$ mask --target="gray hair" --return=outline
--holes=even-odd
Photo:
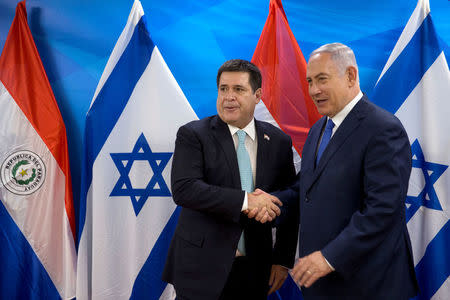
[[[313,56],[320,53],[330,53],[331,57],[336,64],[338,71],[341,75],[345,74],[346,69],[350,66],[352,66],[358,69],[355,56],[351,48],[341,43],[329,43],[331,44],[326,44],[318,48],[311,53],[309,57],[311,58]],[[359,73],[357,79],[359,83]]]

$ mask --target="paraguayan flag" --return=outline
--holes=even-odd
[[[450,161],[450,74],[447,62],[433,25],[428,0],[419,0],[417,5],[392,52],[375,88],[372,100],[381,106],[394,113],[403,123],[410,139],[413,165],[406,203],[406,220],[412,243],[415,267],[421,293],[415,299],[450,299],[450,251],[450,172],[448,168]]]
[[[173,288],[160,280],[168,247],[175,227],[178,214],[170,192],[170,171],[176,133],[181,125],[197,118],[184,95],[149,35],[141,3],[136,0],[125,27],[114,48],[100,80],[86,118],[84,163],[83,164],[80,221],[80,235],[77,286],[77,299],[174,299]]]
[[[72,299],[75,295],[76,274],[75,219],[73,205],[69,158],[65,126],[28,24],[25,0],[16,5],[16,13],[13,21],[0,58],[0,249],[0,299],[25,299],[29,300],[52,299]]]

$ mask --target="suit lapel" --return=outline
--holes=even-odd
[[[306,187],[308,189],[315,182],[322,172],[330,160],[336,152],[352,133],[359,125],[362,119],[366,116],[368,108],[366,101],[368,99],[364,96],[355,106],[346,117],[333,136],[330,141],[322,155],[320,160],[313,173],[311,180]],[[317,146],[317,140],[315,145]]]
[[[327,119],[326,117],[322,117],[318,122],[317,120],[317,126],[312,127],[309,136],[303,149],[301,170],[302,176],[302,180],[305,186],[310,187],[313,181],[312,181],[314,173],[315,165],[315,160],[317,147],[323,127],[325,126]]]
[[[213,136],[220,145],[224,153],[230,169],[230,175],[233,179],[233,183],[236,188],[241,188],[239,169],[234,143],[227,124],[221,120],[217,115],[211,120],[211,131]],[[268,159],[268,154],[270,143],[270,137],[265,133],[264,123],[255,120],[255,127],[257,138],[258,147],[257,148],[255,188],[264,186],[264,176],[267,163],[264,162]]]
[[[239,169],[237,159],[236,152],[233,140],[228,127],[226,123],[224,122],[216,115],[212,118],[211,125],[211,131],[213,136],[221,147],[228,163],[230,171],[230,175],[233,181],[234,188],[241,188]]]
[[[270,136],[267,135],[265,131],[264,123],[259,121],[255,120],[255,124],[257,140],[257,148],[256,169],[255,188],[262,187],[264,186],[264,174],[266,174],[265,170],[267,163],[264,163],[267,161],[268,157],[267,157],[269,149],[268,148],[270,145]]]

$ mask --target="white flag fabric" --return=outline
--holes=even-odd
[[[86,118],[85,143],[82,180],[77,288],[77,299],[175,299],[173,288],[160,279],[170,241],[177,221],[178,211],[171,197],[170,186],[170,171],[177,129],[182,125],[197,118],[184,95],[149,35],[141,3],[135,0],[126,25],[112,52],[99,83]]]
[[[449,254],[450,244],[450,172],[448,168],[450,161],[450,74],[447,62],[441,47],[431,18],[428,0],[419,0],[417,5],[392,52],[374,90],[374,94],[371,98],[374,102],[394,113],[402,122],[410,139],[413,165],[406,202],[406,220],[412,243],[416,274],[419,282],[420,292],[416,299],[450,299],[450,258]]]

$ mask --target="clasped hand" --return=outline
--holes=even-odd
[[[248,209],[243,213],[247,213],[248,218],[255,218],[255,220],[262,223],[269,222],[279,216],[281,212],[280,208],[283,204],[278,198],[263,191],[257,188],[253,193],[248,193]]]

